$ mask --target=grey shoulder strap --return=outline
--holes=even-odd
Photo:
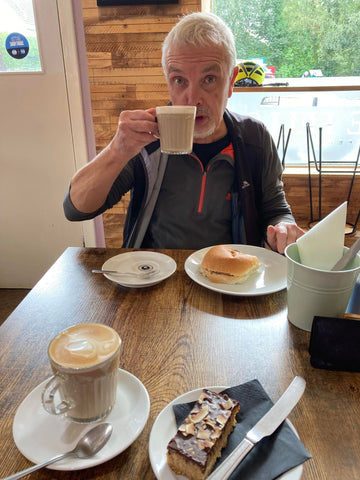
[[[151,218],[157,199],[159,194],[165,171],[168,159],[168,154],[160,154],[157,171],[156,177],[154,181],[152,190],[148,192],[148,198],[143,212],[141,216],[138,220],[134,229],[133,234],[134,241],[133,248],[140,248]]]

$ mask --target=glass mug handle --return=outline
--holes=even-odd
[[[54,415],[58,415],[63,414],[71,408],[71,404],[66,401],[62,401],[57,405],[55,405],[55,396],[59,388],[62,381],[64,381],[64,377],[56,373],[46,384],[42,393],[42,404],[45,410],[49,413]]]

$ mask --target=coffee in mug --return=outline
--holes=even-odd
[[[42,396],[42,403],[46,411],[51,414],[63,414],[73,421],[81,423],[90,423],[101,419],[109,414],[115,404],[120,353],[121,339],[114,329],[102,324],[89,323],[72,326],[57,335],[51,342],[48,349],[48,355],[54,375],[45,386]],[[60,402],[55,404],[55,393],[59,394]]]
[[[164,153],[173,154],[184,154],[192,152],[193,144],[193,139],[196,110],[196,106],[161,106],[156,108],[156,114],[158,125],[161,151]]]

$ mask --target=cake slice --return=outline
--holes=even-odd
[[[204,388],[200,397],[187,417],[167,446],[167,463],[174,472],[185,476],[192,480],[203,480],[210,474],[214,467],[217,458],[221,456],[221,451],[227,444],[228,437],[232,431],[236,423],[236,415],[240,407],[240,403],[234,399],[230,399],[226,394],[220,394]]]

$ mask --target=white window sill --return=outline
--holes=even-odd
[[[266,78],[263,85],[258,87],[234,87],[235,92],[241,92],[245,91],[249,92],[274,91],[283,91],[287,92],[292,91],[331,91],[360,90],[360,77],[315,77],[311,78]]]

